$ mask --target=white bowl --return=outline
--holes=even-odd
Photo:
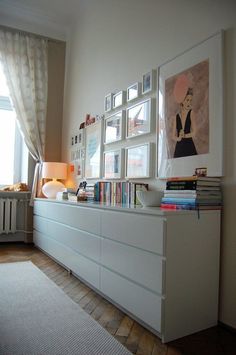
[[[145,207],[149,207],[160,206],[161,204],[161,200],[163,196],[163,191],[159,191],[137,191],[137,196],[141,204]]]

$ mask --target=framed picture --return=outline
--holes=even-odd
[[[154,90],[155,89],[156,77],[156,70],[152,70],[147,73],[143,75],[142,80],[142,94],[146,94]]]
[[[146,178],[150,177],[150,143],[146,143],[146,144],[139,145],[126,148],[126,178]]]
[[[104,143],[106,144],[122,140],[123,138],[123,124],[125,113],[124,109],[110,116],[105,119],[104,128]]]
[[[123,91],[121,91],[113,95],[113,107],[114,109],[121,106],[125,103],[125,92]]]
[[[122,171],[122,151],[120,148],[119,150],[111,151],[104,152],[104,178],[107,179],[120,179],[122,176],[121,169]]]
[[[100,168],[101,164],[102,140],[102,126],[103,120],[100,120],[93,124],[86,127],[85,130],[85,142],[86,140],[85,147],[85,177],[89,179],[90,178],[100,178],[101,173]]]
[[[76,145],[80,147],[83,147],[84,145],[84,129],[81,129],[75,134],[74,139],[74,145]]]
[[[144,134],[150,133],[151,129],[151,124],[153,113],[153,108],[152,99],[148,99],[144,101],[142,101],[142,102],[128,108],[127,107],[126,114],[126,138],[130,138]]]
[[[107,112],[111,111],[112,107],[113,98],[113,94],[111,93],[109,93],[109,94],[105,96],[104,103],[104,111]]]
[[[158,75],[159,111],[158,158],[158,169],[157,174],[159,178],[165,178],[179,176],[190,176],[194,175],[196,169],[204,167],[208,176],[222,176],[223,172],[223,81],[222,65],[223,49],[223,32],[218,33],[170,61],[159,67]]]
[[[137,82],[138,83],[135,83],[127,88],[127,102],[131,101],[139,97],[141,92],[141,83]]]
[[[78,149],[76,153],[76,154],[74,162],[74,170],[75,178],[83,178],[84,174],[84,149]]]

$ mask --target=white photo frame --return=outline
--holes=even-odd
[[[147,144],[143,144],[129,147],[125,148],[126,152],[125,157],[126,155],[125,163],[126,167],[125,168],[125,177],[126,179],[135,178],[149,178],[150,176],[150,159],[151,143],[145,143]]]
[[[125,112],[126,111],[122,110],[106,118],[104,122],[104,144],[114,143],[123,139],[123,128],[124,124]]]
[[[149,99],[145,100],[134,105],[126,109],[126,138],[131,138],[145,134],[147,134],[151,132],[151,127],[153,112],[153,101],[150,97]]]
[[[108,151],[104,152],[103,162],[104,170],[104,178],[107,179],[120,179],[122,176],[122,167],[123,153],[123,149],[117,149],[119,150]]]
[[[104,101],[104,111],[107,112],[111,111],[112,109],[113,97],[113,93],[109,93],[109,94],[105,96]]]
[[[127,88],[127,102],[129,102],[136,99],[140,96],[141,92],[141,83],[139,82],[137,82],[131,85]]]
[[[76,178],[80,179],[84,177],[84,158],[85,154],[84,149],[78,149],[76,153],[77,153],[75,159],[73,163],[74,163],[74,172],[75,178]]]
[[[156,70],[153,69],[143,75],[142,78],[142,94],[147,94],[155,90],[156,84]]]
[[[101,165],[102,143],[102,138],[103,120],[100,120],[95,123],[88,126],[86,126],[85,131],[86,140],[85,145],[85,174],[84,174],[87,179],[91,179],[100,178],[101,174]]]
[[[113,109],[120,107],[123,105],[124,105],[125,101],[125,92],[123,91],[119,91],[119,92],[113,95]]]
[[[158,160],[157,176],[160,178],[191,176],[195,174],[195,170],[204,167],[208,176],[223,176],[223,30],[214,35],[175,58],[160,66],[158,72],[159,127],[157,156]],[[182,117],[184,110],[186,111],[186,119],[183,128]],[[187,99],[191,100],[188,109],[183,106],[187,103]],[[188,144],[190,146],[187,148],[186,138],[190,139]],[[189,134],[186,129],[188,119]],[[178,109],[182,107],[182,112]]]

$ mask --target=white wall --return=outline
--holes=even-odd
[[[117,89],[124,89],[137,80],[141,81],[142,74],[172,58],[215,33],[220,29],[225,30],[225,125],[225,168],[226,176],[224,180],[224,200],[225,204],[222,231],[222,259],[220,320],[225,323],[236,328],[236,235],[234,225],[234,206],[236,198],[236,146],[233,139],[236,135],[235,98],[236,73],[235,69],[236,49],[236,2],[232,0],[125,0],[81,0],[81,9],[76,26],[73,28],[68,48],[66,85],[63,128],[62,159],[69,160],[68,149],[70,142],[70,133],[79,128],[79,123],[83,121],[86,113],[96,114],[103,113],[104,95]],[[154,187],[161,183],[157,180],[153,179],[148,182]],[[148,138],[155,143],[155,133]]]

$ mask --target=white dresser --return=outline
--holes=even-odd
[[[80,203],[67,202],[44,199],[36,199],[34,207],[34,244],[53,257],[94,288],[100,293],[156,334],[165,342],[190,334],[217,324],[218,311],[219,260],[220,248],[220,210],[206,211],[164,211],[158,208],[122,208]]]

